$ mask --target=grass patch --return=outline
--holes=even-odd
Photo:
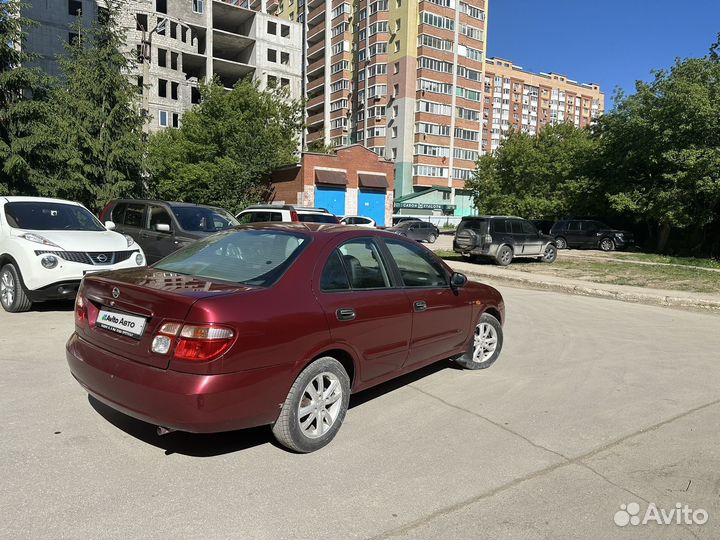
[[[720,293],[720,273],[710,272],[693,268],[687,268],[680,266],[667,266],[637,265],[611,261],[569,260],[559,260],[551,265],[513,263],[512,270],[559,276],[600,283],[704,293]]]
[[[643,262],[650,262],[702,267],[703,268],[720,269],[720,260],[707,258],[683,257],[669,256],[656,254],[636,253],[614,252],[612,256],[626,260],[633,260]]]

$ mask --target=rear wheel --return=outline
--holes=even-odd
[[[20,278],[19,273],[13,264],[7,264],[0,271],[0,302],[5,311],[10,312],[21,312],[28,311],[33,303],[28,298],[23,288]]]
[[[474,331],[473,339],[467,352],[463,355],[455,359],[455,362],[467,369],[485,369],[489,367],[496,361],[500,354],[503,343],[503,332],[501,324],[496,318],[489,314],[485,313],[479,319]]]
[[[319,449],[326,445],[334,438],[344,419],[348,407],[350,391],[350,382],[346,371],[338,361],[331,357],[323,357],[313,362],[302,371],[295,381],[281,409],[280,415],[272,428],[273,434],[282,445],[292,450],[302,453],[308,453]]]
[[[427,241],[430,243],[434,243],[436,241],[437,237],[434,233],[431,233],[428,237]]]
[[[558,237],[557,239],[556,237],[556,243],[557,249],[567,249],[567,243],[566,239],[562,237]]]
[[[547,263],[552,263],[556,260],[557,256],[557,247],[551,244],[548,244],[546,247],[542,257],[541,256],[541,261]]]
[[[613,240],[611,238],[605,237],[600,242],[599,246],[601,250],[606,252],[613,251],[615,248],[615,244]]]
[[[505,266],[509,265],[512,261],[513,257],[513,251],[511,247],[504,245],[499,248],[496,258],[496,262],[498,265]]]

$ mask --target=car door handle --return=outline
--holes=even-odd
[[[414,304],[414,310],[417,312],[421,312],[426,310],[427,308],[427,303],[424,301],[415,301]]]
[[[356,314],[353,308],[341,308],[336,310],[336,318],[340,321],[351,321],[356,318]]]

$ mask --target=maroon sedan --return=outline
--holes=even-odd
[[[342,424],[351,394],[449,357],[470,370],[489,367],[497,358],[502,348],[503,298],[493,287],[468,281],[464,275],[454,272],[430,251],[413,241],[382,231],[343,226],[289,223],[238,227],[209,237],[176,252],[150,267],[88,275],[83,281],[76,302],[76,329],[67,344],[67,358],[72,374],[89,393],[102,402],[133,417],[159,426],[159,433],[177,430],[201,433],[233,430],[268,424],[281,444],[300,452],[311,452],[330,442]]]

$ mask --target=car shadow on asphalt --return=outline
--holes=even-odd
[[[241,451],[262,445],[270,444],[282,450],[289,451],[275,440],[269,426],[263,426],[241,430],[209,434],[198,434],[183,432],[174,432],[161,436],[157,435],[156,426],[131,417],[109,407],[88,394],[88,401],[98,414],[118,429],[139,440],[162,450],[167,455],[178,454],[193,457],[213,457]],[[362,392],[350,396],[349,410],[358,407],[370,401],[445,369],[462,369],[451,361],[445,360],[433,364]]]
[[[51,311],[66,312],[73,311],[75,303],[71,300],[58,300],[56,301],[51,301],[36,303],[33,304],[30,310],[32,312],[53,312]]]

